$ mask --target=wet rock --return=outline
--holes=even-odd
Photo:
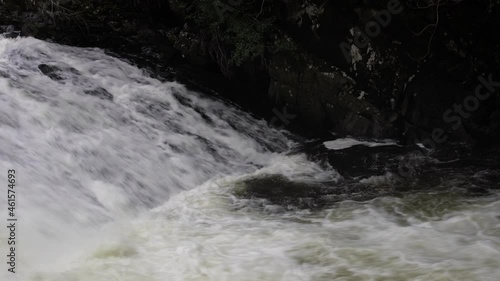
[[[336,170],[346,179],[357,179],[368,178],[374,176],[383,176],[389,173],[394,175],[399,176],[403,164],[411,165],[412,173],[416,175],[422,172],[421,170],[426,164],[426,157],[420,148],[415,145],[404,146],[400,145],[385,144],[382,146],[377,146],[373,147],[361,144],[354,145],[340,149],[328,149],[324,144],[326,140],[319,140],[302,145],[296,148],[293,153],[305,153],[309,159],[325,165],[325,167],[332,167]]]
[[[41,72],[45,75],[52,79],[52,80],[59,81],[63,79],[58,73],[59,72],[61,72],[61,68],[60,70],[58,67],[45,64],[40,64],[38,67]]]
[[[109,93],[106,89],[99,87],[97,88],[92,90],[88,90],[84,91],[85,93],[85,94],[97,97],[104,100],[110,100],[112,101],[114,97],[113,96],[111,93]]]
[[[10,75],[8,73],[1,70],[0,71],[0,77],[5,78],[10,78]]]
[[[432,190],[444,188],[462,188],[469,193],[478,193],[482,190],[492,190],[500,188],[500,161],[496,156],[495,148],[478,149],[471,146],[457,145],[444,146],[434,151],[423,149],[415,145],[399,146],[392,145],[372,147],[361,145],[356,145],[341,149],[328,149],[323,145],[324,140],[307,143],[297,148],[293,153],[305,153],[310,160],[318,162],[326,168],[332,167],[343,176],[345,184],[356,186],[360,184],[373,184],[377,186],[389,184],[394,192],[404,192],[428,189]]]
[[[234,194],[240,198],[267,199],[269,203],[292,208],[298,208],[302,209],[309,208],[313,209],[323,207],[328,201],[326,195],[333,193],[333,191],[324,186],[316,184],[310,184],[297,182],[293,182],[280,175],[271,175],[263,177],[250,179],[243,182],[234,190]]]
[[[19,37],[20,35],[20,31],[16,30],[14,26],[10,25],[1,25],[0,28],[0,34],[6,38],[10,38],[10,39]]]
[[[336,184],[329,182],[307,182],[293,181],[281,175],[265,175],[238,183],[233,192],[239,198],[252,199],[253,206],[259,208],[271,205],[280,206],[286,210],[307,209],[315,210],[330,207],[337,203],[345,200],[364,201],[369,200],[382,195],[387,195],[388,191],[386,187],[381,185],[377,186],[373,186],[342,181]]]
[[[16,38],[20,36],[20,32],[11,32],[3,34],[4,37],[7,38],[11,39]]]
[[[328,128],[338,133],[380,138],[385,137],[396,137],[399,133],[396,127],[392,124],[397,118],[395,114],[378,106],[365,98],[355,80],[337,67],[330,66],[326,67],[324,63],[312,57],[300,55],[293,57],[288,53],[273,57],[269,69],[271,80],[269,95],[274,99],[276,104],[287,107],[290,111],[295,113],[299,116],[298,121],[314,135],[319,131],[324,131]]]
[[[491,193],[490,191],[484,188],[478,187],[469,187],[471,188],[467,188],[467,193],[465,193],[469,196],[475,197],[484,196],[490,195]]]
[[[60,81],[66,79],[70,79],[76,76],[80,75],[80,73],[75,69],[71,67],[67,66],[63,66],[63,67],[51,65],[44,64],[40,64],[38,67],[40,71],[51,79],[55,81]]]

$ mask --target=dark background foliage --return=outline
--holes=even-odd
[[[443,113],[474,93],[478,75],[491,75],[500,81],[500,35],[500,4],[493,0],[468,0],[456,1],[436,0],[402,1],[403,12],[392,16],[390,23],[364,48],[354,48],[352,30],[357,27],[363,30],[368,22],[375,21],[375,15],[387,8],[387,1],[269,0],[242,1],[202,0],[179,1],[143,0],[85,0],[23,1],[4,0],[0,10],[0,24],[13,24],[25,34],[72,45],[102,47],[158,72],[167,71],[167,75],[209,92],[213,90],[249,109],[257,115],[268,119],[273,117],[273,108],[290,112],[298,117],[287,128],[311,136],[322,136],[331,132],[374,137],[389,137],[411,142],[430,136],[435,128],[443,128],[454,142],[500,143],[500,99],[497,91],[455,130],[443,120]],[[353,62],[347,61],[339,45],[346,42],[357,57]]]

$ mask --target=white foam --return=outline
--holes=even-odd
[[[341,138],[331,141],[327,141],[323,143],[326,148],[332,150],[340,150],[348,148],[354,146],[358,145],[362,145],[370,147],[384,146],[397,145],[397,143],[393,141],[389,141],[389,140],[381,142],[372,142],[362,141],[350,138]]]
[[[193,190],[179,194],[147,216],[130,223],[122,237],[128,237],[121,242],[104,244],[85,260],[65,272],[64,278],[80,280],[164,280],[165,276],[171,281],[196,280],[218,281],[277,280],[338,280],[383,278],[389,280],[436,280],[440,279],[463,280],[491,280],[500,273],[496,260],[500,252],[500,237],[497,214],[500,206],[498,202],[490,204],[484,202],[466,203],[429,200],[428,206],[404,209],[409,203],[423,199],[417,195],[410,198],[380,198],[366,204],[345,202],[332,209],[315,213],[309,212],[290,213],[271,217],[246,209],[233,210],[234,199],[229,194],[236,178],[230,177],[207,183]],[[64,280],[60,274],[49,273],[39,276],[42,281]],[[426,212],[428,207],[435,207],[436,214],[431,217],[421,217],[419,211]],[[448,212],[444,207],[440,204],[450,204]]]
[[[19,176],[19,215],[22,222],[20,237],[24,246],[19,248],[23,267],[32,269],[54,267],[68,259],[69,255],[85,250],[87,244],[100,237],[100,227],[116,220],[133,217],[165,202],[170,196],[195,187],[210,179],[222,175],[241,174],[254,171],[268,163],[293,143],[276,130],[268,127],[265,122],[253,119],[247,114],[218,101],[206,98],[174,82],[163,83],[149,77],[139,68],[105,54],[102,50],[74,48],[45,42],[31,38],[0,39],[0,170],[16,169]],[[115,97],[113,101],[104,100],[84,93],[99,87],[105,89]],[[52,80],[38,69],[42,63],[61,70],[56,73],[62,80]],[[1,207],[6,205],[6,195],[0,198]],[[0,181],[6,182],[6,173],[1,172]],[[6,229],[1,228],[0,239],[6,235]],[[7,212],[0,212],[3,219]]]

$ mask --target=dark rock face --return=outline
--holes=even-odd
[[[93,96],[106,100],[113,100],[113,95],[106,90],[106,89],[100,87],[95,89],[85,91],[85,94]]]
[[[386,137],[398,138],[398,134],[393,123],[398,118],[397,114],[385,108],[379,108],[367,99],[363,91],[358,91],[359,87],[357,82],[340,69],[334,66],[329,66],[308,57],[293,58],[285,56],[277,57],[272,61],[269,69],[272,80],[270,84],[269,94],[276,104],[288,107],[291,112],[297,112],[305,126],[314,131],[334,131],[341,134],[354,134],[381,138]]]
[[[254,207],[263,207],[272,205],[281,207],[283,211],[290,210],[304,209],[319,210],[345,200],[364,201],[369,200],[381,195],[389,193],[385,186],[349,185],[338,185],[330,183],[312,182],[303,182],[293,181],[281,175],[267,175],[253,178],[237,183],[233,193],[236,197],[246,199],[253,199]],[[261,204],[261,206],[255,206],[257,204]]]
[[[211,23],[201,21],[184,1],[100,1],[86,0],[65,2],[64,8],[83,12],[76,18],[57,17],[57,22],[43,13],[43,0],[36,7],[10,0],[0,7],[0,24],[12,24],[24,34],[78,46],[96,46],[106,48],[139,64],[155,70],[159,66],[170,66],[177,71],[167,70],[169,79],[174,77],[182,82],[209,92],[214,90],[270,121],[276,109],[284,109],[295,117],[292,122],[285,122],[287,128],[308,136],[326,136],[332,131],[342,134],[380,138],[395,138],[407,143],[429,139],[436,145],[451,141],[494,144],[500,143],[500,96],[500,36],[496,36],[500,27],[500,5],[489,0],[471,1],[452,1],[424,8],[415,6],[413,1],[356,1],[340,2],[315,0],[303,1],[265,1],[264,11],[276,19],[271,25],[290,37],[297,47],[294,51],[265,52],[262,59],[244,61],[240,66],[231,66],[232,78],[224,76],[228,70],[219,68],[221,57],[214,53],[213,46],[223,48],[214,34],[206,32]],[[59,77],[56,70],[44,65],[40,70],[56,81]],[[259,2],[255,14],[263,11]],[[198,0],[200,7],[209,2]],[[109,94],[97,95],[109,99]]]
[[[286,26],[295,34],[294,38],[301,43],[303,56],[287,57],[288,64],[283,64],[281,56],[273,57],[270,69],[271,81],[270,93],[283,103],[291,106],[305,126],[355,135],[378,137],[394,137],[410,142],[431,137],[433,130],[443,128],[449,140],[473,141],[500,143],[497,117],[499,92],[496,88],[489,98],[481,101],[479,107],[460,116],[461,123],[447,121],[443,115],[451,108],[454,112],[447,116],[456,116],[454,104],[464,107],[468,97],[475,95],[479,75],[493,75],[493,81],[500,81],[499,53],[500,37],[491,35],[500,25],[500,5],[490,5],[487,0],[472,4],[462,0],[452,5],[432,6],[428,8],[415,8],[411,2],[401,2],[401,13],[391,15],[391,20],[374,35],[369,37],[366,44],[357,42],[357,38],[370,33],[364,28],[378,22],[377,16],[387,10],[387,1],[338,3],[315,1],[300,6],[291,1],[287,6]],[[317,79],[322,74],[326,74],[332,79],[325,85],[324,79]],[[436,27],[431,25],[437,22],[436,11],[440,19]],[[302,15],[301,20],[296,22],[297,15]],[[471,108],[476,107],[470,97]],[[292,62],[302,60],[299,64]]]
[[[235,189],[234,194],[239,197],[243,198],[264,199],[268,200],[270,203],[285,206],[296,206],[300,208],[309,209],[322,208],[327,203],[326,196],[334,191],[327,188],[328,187],[318,184],[312,184],[293,182],[282,176],[274,175],[269,175],[269,176],[251,179],[243,182]]]
[[[42,73],[50,78],[55,81],[60,81],[66,79],[70,79],[72,75],[73,76],[75,75],[79,75],[79,72],[75,69],[71,67],[67,66],[59,66],[43,64],[40,64],[38,67],[39,69]]]

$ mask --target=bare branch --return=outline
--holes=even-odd
[[[437,30],[437,29],[439,22],[439,7],[441,6],[440,3],[441,0],[437,0],[436,9],[436,22],[425,27],[419,34],[421,34],[430,26],[434,26],[434,29],[432,34],[428,42],[427,49],[427,51],[425,55],[421,57],[416,59],[417,60],[422,60],[426,58],[429,55],[430,51],[431,44]],[[409,56],[413,59],[414,59],[411,55]]]

